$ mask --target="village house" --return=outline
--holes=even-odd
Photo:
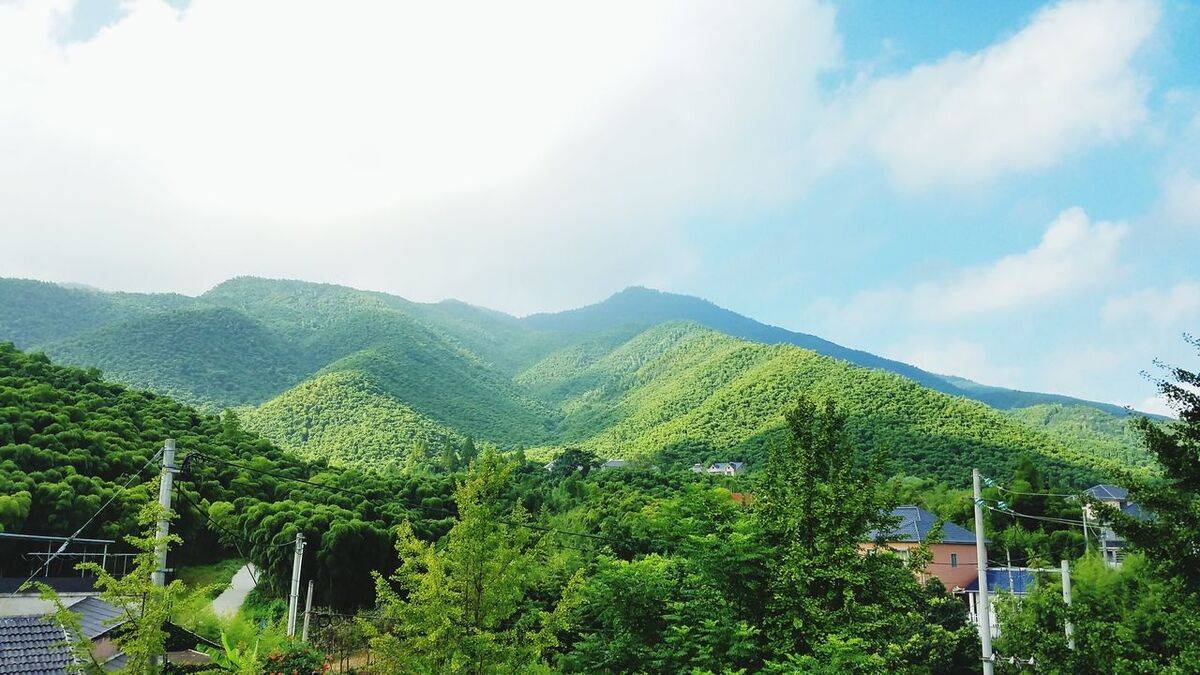
[[[68,631],[53,619],[43,614],[0,617],[0,673],[9,674],[65,675],[77,671],[77,664],[71,650]],[[92,658],[106,671],[123,668],[126,658],[114,639],[114,635],[124,623],[124,611],[94,596],[77,600],[67,608],[77,617],[82,635],[90,641]],[[218,649],[218,645],[172,623],[166,623],[167,662],[176,667],[197,667],[211,663],[211,657],[195,649],[200,645]]]
[[[949,590],[967,587],[976,578],[976,539],[973,533],[951,522],[941,521],[933,514],[917,506],[905,505],[892,510],[891,515],[899,520],[897,525],[886,532],[872,531],[865,542],[860,543],[860,550],[866,553],[876,552],[881,545],[907,559],[911,550],[927,543],[933,557],[922,574],[923,578],[936,577]],[[929,537],[938,521],[942,524],[940,541],[930,541]]]
[[[1101,518],[1091,504],[1083,504],[1083,515],[1085,526],[1089,529],[1088,538],[1095,537],[1099,540],[1099,549],[1103,559],[1111,566],[1119,566],[1124,558],[1125,541],[1112,527]],[[1139,505],[1129,500],[1128,489],[1113,485],[1101,484],[1092,487],[1085,491],[1086,495],[1095,501],[1106,504],[1131,517],[1142,519],[1146,517]]]
[[[995,600],[996,596],[1000,594],[1025,595],[1031,590],[1036,580],[1035,571],[1027,568],[1013,567],[1003,567],[1001,568],[990,568],[986,570],[989,599],[994,600],[989,605],[989,625],[993,637],[999,637],[1000,631]],[[967,598],[970,620],[978,626],[980,620],[978,609],[979,582],[977,574],[966,587],[953,589],[956,595],[961,595]]]
[[[712,465],[707,468],[707,473],[711,475],[717,475],[732,476],[740,474],[744,471],[746,465],[742,462],[720,462]]]

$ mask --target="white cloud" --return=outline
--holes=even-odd
[[[1127,225],[1102,221],[1093,223],[1080,207],[1063,210],[1048,226],[1038,244],[1029,250],[1003,257],[983,266],[960,269],[943,279],[923,281],[909,288],[881,288],[862,291],[842,306],[826,301],[817,307],[818,312],[830,315],[836,325],[852,330],[909,318],[941,322],[948,322],[1007,312],[1023,311],[1056,303],[1086,290],[1102,286],[1111,279],[1118,268],[1119,245],[1128,232]]]
[[[1179,413],[1164,396],[1158,395],[1144,400],[1139,404],[1132,407],[1136,410],[1143,412],[1175,418],[1178,418]]]
[[[906,345],[888,350],[889,358],[912,364],[930,372],[953,375],[992,385],[1010,386],[1019,379],[1019,368],[996,363],[990,359],[985,347],[981,343],[955,338],[947,338],[943,336],[909,341]]]
[[[1078,0],[1060,3],[1038,12],[1023,30],[985,49],[971,54],[957,53],[905,73],[859,84],[834,110],[834,118],[842,120],[842,132],[831,135],[830,152],[869,152],[885,163],[896,182],[911,188],[945,183],[968,184],[1020,170],[1052,167],[1073,151],[1128,135],[1145,116],[1147,84],[1134,67],[1133,59],[1152,32],[1160,14],[1155,3],[1141,0]]]
[[[59,42],[75,4],[69,0],[18,0],[0,3],[0,270],[6,275],[81,281],[109,288],[198,290],[233,274],[253,273],[356,284],[425,299],[456,296],[516,312],[571,304],[631,282],[668,285],[696,268],[699,255],[683,226],[734,206],[743,213],[794,200],[817,175],[854,155],[874,155],[905,183],[962,182],[1051,163],[1064,152],[1125,134],[1142,116],[1143,88],[1130,60],[1155,21],[1155,9],[1139,0],[1071,2],[1038,13],[1024,30],[974,55],[956,55],[823,98],[819,77],[842,63],[833,7],[820,1],[779,2],[447,3],[193,0],[183,12],[160,0],[129,0],[121,18],[84,42]]]
[[[1163,189],[1162,204],[1164,215],[1168,223],[1179,226],[1200,228],[1200,179],[1191,173],[1184,171],[1179,171],[1171,175],[1166,181]]]
[[[1162,328],[1178,324],[1200,315],[1200,282],[1185,281],[1168,288],[1147,288],[1113,297],[1107,300],[1101,310],[1102,317],[1109,322],[1131,323],[1143,326],[1149,324]]]
[[[913,291],[914,309],[932,318],[951,319],[993,312],[1017,310],[1051,303],[1070,296],[1082,290],[1098,286],[1112,277],[1117,260],[1120,242],[1129,230],[1125,225],[1108,222],[1092,223],[1080,207],[1064,210],[1048,227],[1037,246],[1025,252],[1004,257],[986,266],[964,270],[950,281],[922,284]]]
[[[130,1],[126,15],[85,42],[63,45],[58,40],[72,2],[0,2],[0,223],[7,247],[0,252],[3,273],[78,280],[109,287],[199,289],[232,274],[252,272],[356,283],[429,299],[454,295],[516,311],[568,302],[634,281],[650,282],[686,269],[693,256],[677,225],[688,215],[735,203],[751,208],[791,193],[795,165],[805,160],[794,142],[819,108],[817,74],[839,62],[833,9],[817,1],[735,5],[721,2],[509,3],[326,2],[193,0],[181,13],[160,0]]]

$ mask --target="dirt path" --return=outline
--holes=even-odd
[[[236,572],[229,585],[213,602],[213,608],[215,613],[220,616],[233,616],[238,610],[248,594],[255,586],[255,577],[258,571],[251,563],[247,563]]]

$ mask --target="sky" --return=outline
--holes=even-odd
[[[1173,0],[1069,0],[1065,2],[621,2],[310,2],[299,0],[0,0],[0,276],[83,283],[111,290],[200,292],[234,275],[255,275],[347,284],[427,301],[452,297],[516,314],[580,306],[634,284],[697,295],[760,320],[986,384],[1063,393],[1165,413],[1151,381],[1157,360],[1195,367],[1196,353],[1181,337],[1200,326],[1200,4]]]

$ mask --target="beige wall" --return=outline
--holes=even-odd
[[[927,567],[926,574],[937,578],[946,586],[947,590],[952,590],[956,587],[964,588],[977,578],[976,561],[976,548],[974,544],[954,544],[938,543],[930,546],[933,557],[932,564]],[[918,544],[911,542],[892,542],[887,544],[888,548],[897,552],[903,552],[911,548],[916,548]],[[873,543],[861,543],[860,550],[864,552],[877,548]],[[956,556],[956,567],[951,565]]]

